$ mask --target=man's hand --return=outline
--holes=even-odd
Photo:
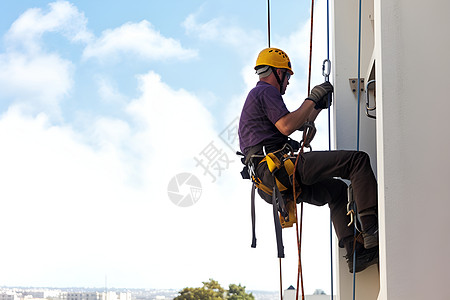
[[[311,91],[310,95],[305,99],[313,101],[316,105],[315,104],[315,109],[324,109],[328,108],[331,104],[331,94],[330,97],[330,102],[328,102],[328,95],[332,93],[333,91],[333,87],[330,82],[325,82],[321,84],[314,87]]]

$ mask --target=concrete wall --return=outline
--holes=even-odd
[[[376,81],[376,86],[370,97],[377,97],[376,121],[366,118],[361,110],[361,140],[360,149],[369,153],[378,178],[380,231],[380,269],[372,268],[357,275],[357,299],[448,299],[446,285],[450,277],[450,233],[450,223],[448,215],[450,208],[450,118],[449,113],[450,59],[448,55],[450,44],[450,17],[450,1],[444,0],[419,1],[415,0],[363,0],[362,20],[363,27],[362,42],[361,75],[367,80],[371,75]],[[340,0],[332,2],[333,30],[333,81],[335,85],[335,103],[336,149],[356,149],[356,98],[349,88],[348,79],[357,76],[358,0]],[[352,282],[343,259],[338,259],[337,284],[338,299],[351,299]],[[361,96],[363,105],[366,100]]]
[[[450,157],[450,120],[447,107],[449,103],[450,63],[448,52],[450,45],[450,17],[450,2],[445,0],[420,1],[402,0],[393,1],[377,0],[375,4],[375,14],[380,19],[376,24],[376,51],[378,55],[376,66],[378,108],[377,113],[378,166],[381,232],[381,262],[380,266],[381,282],[380,299],[449,299],[447,286],[450,276],[450,237],[449,233],[450,189],[449,179]]]

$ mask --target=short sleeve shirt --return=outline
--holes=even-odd
[[[250,91],[244,104],[239,123],[239,139],[241,151],[246,155],[250,148],[261,143],[265,145],[282,144],[286,142],[288,138],[279,131],[274,124],[289,112],[278,89],[277,88],[263,81],[259,81],[256,86]]]

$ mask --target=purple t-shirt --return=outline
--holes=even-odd
[[[265,145],[284,144],[288,138],[279,131],[274,124],[282,117],[289,113],[279,91],[277,88],[263,81],[259,81],[256,86],[250,91],[244,104],[239,123],[239,139],[241,151],[246,154],[250,147],[254,146],[261,143]]]

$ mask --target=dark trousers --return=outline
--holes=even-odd
[[[351,180],[353,190],[353,196],[359,213],[369,209],[377,210],[377,183],[370,164],[370,158],[365,152],[357,151],[313,151],[301,154],[298,162],[296,175],[301,187],[301,193],[297,202],[304,202],[320,206],[328,204],[332,221],[341,247],[343,239],[353,236],[353,226],[348,227],[349,218],[347,215],[347,184],[343,181],[334,177]],[[363,224],[361,225],[368,228],[375,224]]]

